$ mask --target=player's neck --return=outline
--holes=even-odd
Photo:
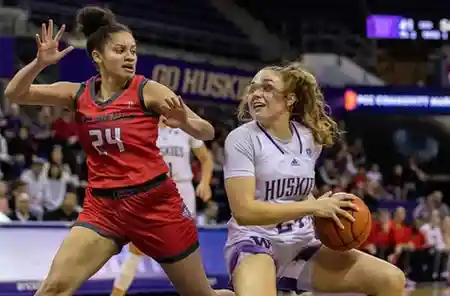
[[[292,131],[290,125],[290,121],[285,119],[286,118],[280,118],[276,120],[271,122],[269,126],[268,125],[267,130],[270,134],[278,139],[283,140],[290,140],[292,137]]]
[[[101,80],[100,91],[100,97],[105,98],[110,98],[113,94],[123,90],[126,85],[128,81],[129,80],[120,80],[120,81],[109,76],[109,77],[105,75],[106,76],[102,76]]]

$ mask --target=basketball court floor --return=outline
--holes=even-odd
[[[419,285],[414,291],[411,291],[407,294],[405,295],[412,296],[450,296],[450,289],[448,288],[443,288],[436,285],[430,284]]]

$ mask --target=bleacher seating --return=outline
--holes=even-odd
[[[30,1],[31,20],[35,23],[39,24],[51,17],[58,23],[66,23],[69,31],[74,31],[74,16],[76,9],[89,4],[105,4],[119,16],[119,20],[132,28],[137,39],[145,43],[156,43],[160,46],[165,46],[198,52],[211,53],[221,56],[248,59],[258,59],[258,51],[243,34],[231,23],[224,18],[205,0],[185,1],[179,0],[167,1],[145,0],[129,0],[125,6],[122,1],[108,1],[108,3],[95,3],[85,0],[60,0],[56,1]]]

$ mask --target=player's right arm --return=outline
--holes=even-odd
[[[42,67],[38,66],[36,60],[35,60],[20,70],[8,84],[5,90],[5,96],[13,103],[28,105],[57,105],[67,107],[72,107],[75,95],[80,86],[80,83],[59,82],[52,84],[32,84],[38,74],[42,71]]]
[[[65,26],[63,25],[54,38],[53,35],[53,23],[50,19],[48,26],[43,23],[41,36],[36,35],[36,39],[38,50],[37,58],[20,70],[9,83],[5,91],[5,96],[9,98],[11,102],[20,104],[39,105],[57,105],[71,107],[73,106],[73,100],[80,86],[78,83],[60,82],[52,84],[32,85],[33,82],[41,71],[46,67],[57,62],[73,49],[71,46],[61,51],[58,50],[58,44],[64,32]]]
[[[336,217],[337,223],[342,225],[336,215],[341,215],[351,220],[354,218],[340,207],[354,207],[350,201],[337,198],[328,198],[330,193],[316,200],[308,199],[304,201],[289,203],[270,203],[255,199],[256,178],[255,177],[255,155],[253,145],[248,130],[238,128],[229,134],[225,142],[225,163],[224,167],[225,187],[231,210],[234,218],[241,225],[271,225],[285,222],[297,219],[304,216],[312,216],[310,215],[333,218]]]

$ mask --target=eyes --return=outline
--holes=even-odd
[[[250,94],[254,92],[259,89],[261,89],[265,92],[271,92],[275,90],[276,90],[274,86],[270,83],[261,83],[263,84],[257,83],[252,83],[248,88],[248,93]]]
[[[128,49],[124,46],[115,46],[113,49],[113,51],[117,54],[122,54],[126,53],[126,52]],[[131,47],[133,48],[129,49],[130,53],[133,55],[136,55],[136,47]]]

